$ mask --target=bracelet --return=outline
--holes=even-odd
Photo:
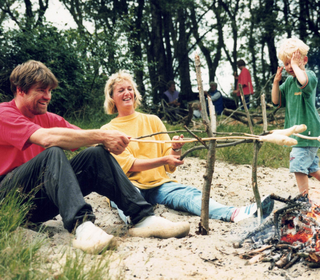
[[[171,149],[175,152],[177,152],[181,151],[182,148],[174,149],[173,148]]]

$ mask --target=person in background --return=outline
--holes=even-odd
[[[173,137],[172,140],[180,140],[180,142],[175,142],[169,143],[170,138],[168,134],[158,132],[166,132],[166,128],[158,116],[140,113],[135,110],[140,103],[141,96],[131,75],[125,71],[120,71],[110,76],[105,87],[105,100],[104,105],[105,111],[109,114],[117,114],[117,116],[109,123],[101,127],[102,130],[113,130],[124,131],[130,136],[134,138],[141,136],[155,134],[155,135],[148,137],[148,140],[156,140],[164,143],[148,143],[135,141],[131,141],[121,154],[114,155],[127,176],[130,180],[140,191],[142,195],[151,205],[162,204],[174,209],[188,212],[195,215],[201,216],[201,206],[202,192],[194,187],[181,184],[167,175],[167,172],[172,173],[175,171],[176,167],[185,163],[180,159],[182,147],[185,144],[181,142],[183,135]],[[222,205],[210,197],[209,208],[209,218],[221,220],[229,222],[237,222],[255,215],[257,211],[257,204],[252,204],[245,207],[237,207]],[[271,212],[275,202],[268,196],[262,200],[262,205],[264,217],[268,216]],[[120,212],[120,216],[125,219],[124,215]]]
[[[168,90],[163,93],[163,97],[162,98],[169,104],[167,105],[173,106],[180,107],[179,96],[180,93],[176,90],[175,86],[175,82],[173,81],[169,81],[167,84],[167,86]]]
[[[71,124],[61,117],[46,111],[52,96],[51,91],[58,86],[58,81],[52,72],[41,62],[30,60],[16,67],[12,72],[10,77],[11,89],[14,95],[14,100],[0,104],[0,152],[1,156],[0,167],[0,200],[10,192],[16,190],[26,195],[32,193],[32,200],[33,204],[29,214],[31,223],[40,223],[51,219],[57,215],[61,215],[64,227],[70,232],[75,231],[76,238],[73,243],[75,247],[91,253],[97,253],[114,243],[114,238],[94,224],[95,217],[92,207],[84,200],[84,196],[94,192],[114,200],[117,204],[130,218],[135,227],[128,231],[132,236],[153,236],[162,238],[186,236],[190,227],[188,223],[173,223],[163,218],[154,216],[153,208],[141,195],[128,179],[115,159],[110,153],[121,154],[130,142],[130,138],[124,133],[116,130],[108,131],[99,129],[83,130],[76,126]],[[93,146],[83,150],[69,161],[63,150],[72,150],[86,146]]]
[[[273,83],[272,92],[272,101],[276,107],[285,107],[285,122],[284,127],[288,128],[296,125],[305,124],[307,129],[302,135],[313,137],[320,137],[320,118],[315,106],[315,98],[318,80],[314,72],[310,70],[305,69],[308,59],[307,55],[310,48],[304,42],[296,38],[288,38],[281,44],[278,55],[279,59],[283,62],[284,66],[278,67]],[[319,159],[317,155],[320,142],[316,140],[310,140],[293,136],[299,143],[293,147],[290,156],[290,172],[294,173],[300,193],[308,195],[309,188],[308,175],[313,176],[320,181],[320,176]],[[280,85],[282,78],[282,71],[284,67],[290,76],[286,79],[284,83]]]
[[[237,61],[237,66],[241,71],[239,75],[239,76],[235,73],[234,72],[234,76],[237,81],[237,89],[233,92],[239,97],[240,101],[240,104],[243,105],[242,100],[240,96],[240,93],[239,84],[241,84],[243,89],[243,92],[247,106],[248,110],[250,107],[250,103],[249,105],[250,99],[250,95],[254,93],[251,77],[249,70],[245,67],[246,65],[245,61],[241,59]]]
[[[213,104],[215,107],[216,115],[221,115],[222,111],[224,110],[224,106],[223,99],[221,92],[217,90],[217,83],[212,81],[210,83],[210,88],[209,90],[204,92],[205,94],[209,95],[211,99]]]

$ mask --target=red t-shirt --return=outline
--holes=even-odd
[[[244,95],[254,94],[252,93],[254,92],[253,87],[250,73],[248,69],[244,67],[241,71],[240,75],[238,77],[238,84],[241,84],[243,88],[243,91]],[[237,96],[240,96],[240,92],[239,93],[238,91]],[[239,85],[238,88],[239,90]]]
[[[48,112],[44,114],[36,116],[32,119],[25,117],[16,106],[15,100],[8,102],[4,102],[0,104],[0,175],[6,174],[15,168],[23,164],[33,158],[44,150],[41,146],[27,142],[32,134],[40,128],[63,127],[75,129],[80,129],[80,128],[67,122],[65,119],[55,114]]]

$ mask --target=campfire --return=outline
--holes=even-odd
[[[266,219],[263,223],[253,230],[247,233],[240,241],[233,244],[235,248],[245,247],[250,249],[249,251],[240,255],[241,258],[248,259],[248,263],[251,264],[261,261],[262,262],[271,262],[269,269],[271,269],[275,266],[279,268],[286,269],[298,262],[305,262],[311,268],[320,268],[320,206],[310,202],[307,196],[300,195],[292,199],[290,197],[286,199],[273,194],[270,196],[275,200],[285,203],[286,206],[276,211]]]

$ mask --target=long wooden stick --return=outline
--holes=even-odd
[[[208,149],[209,148],[203,140],[202,142],[202,139],[188,129],[188,128],[185,124],[184,128],[192,135],[203,145]]]
[[[263,212],[261,204],[261,198],[258,186],[257,171],[258,158],[258,154],[262,145],[259,141],[254,141],[254,150],[252,166],[252,185],[253,191],[257,205],[258,217],[259,224],[261,224],[263,220]],[[261,104],[263,115],[263,132],[264,134],[267,130],[267,126],[266,109],[265,96],[263,93],[261,96]]]
[[[248,122],[249,128],[252,134],[253,134],[253,127],[249,111],[248,110],[244,95],[242,86],[243,85],[239,84],[239,88],[242,102],[245,110]]]
[[[207,162],[206,171],[204,175],[204,180],[202,193],[201,208],[201,218],[200,222],[199,231],[204,235],[208,234],[209,230],[209,204],[211,185],[214,171],[216,144],[215,140],[211,139],[209,143],[209,148],[207,156]],[[204,125],[205,125],[207,134],[209,137],[213,137],[212,123],[210,126],[210,123],[206,108],[206,104],[202,86],[201,69],[200,57],[196,53],[195,58],[195,64],[197,81],[199,92],[200,101],[202,110],[201,111],[202,120]],[[213,106],[212,101],[211,104]]]
[[[293,135],[304,139],[312,140],[316,140],[320,141],[320,136],[316,137],[312,137],[299,134],[295,133],[291,134]]]
[[[198,142],[199,140],[194,138],[190,138],[190,139],[187,138],[183,140],[154,140],[131,138],[130,141],[135,142],[154,143],[187,143]],[[259,136],[254,136],[256,137],[250,136],[228,136],[224,137],[213,137],[201,138],[202,141],[210,141],[215,140],[220,141],[218,140],[235,139],[244,139],[255,140],[259,140]]]

